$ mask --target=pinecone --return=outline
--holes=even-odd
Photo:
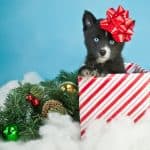
[[[43,117],[47,117],[49,112],[57,112],[62,114],[66,114],[67,112],[63,105],[62,104],[62,103],[57,100],[48,100],[48,102],[47,100],[43,106],[42,111],[42,113]]]

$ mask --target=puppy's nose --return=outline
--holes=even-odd
[[[104,50],[100,50],[101,57],[102,55],[103,57],[106,53],[106,51]]]

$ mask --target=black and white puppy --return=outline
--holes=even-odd
[[[80,68],[79,71],[79,75],[84,76],[104,76],[109,73],[125,73],[124,62],[121,54],[124,46],[124,43],[119,43],[114,41],[110,33],[101,29],[99,23],[101,19],[96,19],[94,15],[90,12],[89,11],[85,11],[83,17],[83,31],[84,35],[85,45],[87,49],[87,56],[85,61],[85,65]]]

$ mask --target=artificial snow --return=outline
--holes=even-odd
[[[43,80],[40,76],[41,75],[39,75],[35,72],[30,72],[24,75],[24,80],[23,78],[22,83],[28,83],[26,82],[33,84],[37,84]]]
[[[55,113],[49,113],[49,116],[47,120],[45,120],[45,125],[40,127],[40,134],[42,137],[41,139],[28,142],[25,143],[21,142],[8,142],[0,141],[0,150],[34,150],[32,149],[39,150],[95,150],[150,150],[150,114],[148,111],[145,116],[140,122],[136,124],[132,123],[129,118],[120,118],[122,119],[112,121],[109,125],[104,122],[100,122],[99,120],[94,121],[90,126],[87,131],[85,138],[81,140],[80,135],[80,128],[79,123],[75,122],[67,115],[62,115]],[[17,81],[12,81],[0,88],[0,105],[3,105],[5,99],[7,94],[10,90],[19,86]],[[33,73],[31,79],[31,74],[27,74],[25,81],[33,82],[31,80],[37,83],[42,80],[39,75]],[[34,81],[34,74],[36,79]]]
[[[3,105],[7,95],[9,92],[11,90],[18,87],[19,86],[18,81],[14,80],[15,81],[11,81],[9,82],[5,85],[1,87],[0,88],[0,106],[2,106]]]

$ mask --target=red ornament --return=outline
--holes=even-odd
[[[116,42],[126,42],[131,40],[131,36],[133,35],[133,29],[135,24],[135,20],[134,22],[130,17],[129,19],[129,11],[124,9],[122,6],[119,6],[117,10],[116,10],[113,8],[108,9],[106,15],[107,15],[106,19],[104,19],[100,21],[100,25],[101,29],[103,29],[111,33],[113,38]]]
[[[32,106],[36,106],[35,107],[40,105],[40,103],[39,99],[38,99],[32,95],[30,94],[26,96],[26,100],[32,104]]]
[[[40,105],[40,101],[36,98],[32,100],[31,104],[36,107]]]
[[[30,102],[34,99],[34,95],[33,97],[31,94],[26,96],[26,100]]]

